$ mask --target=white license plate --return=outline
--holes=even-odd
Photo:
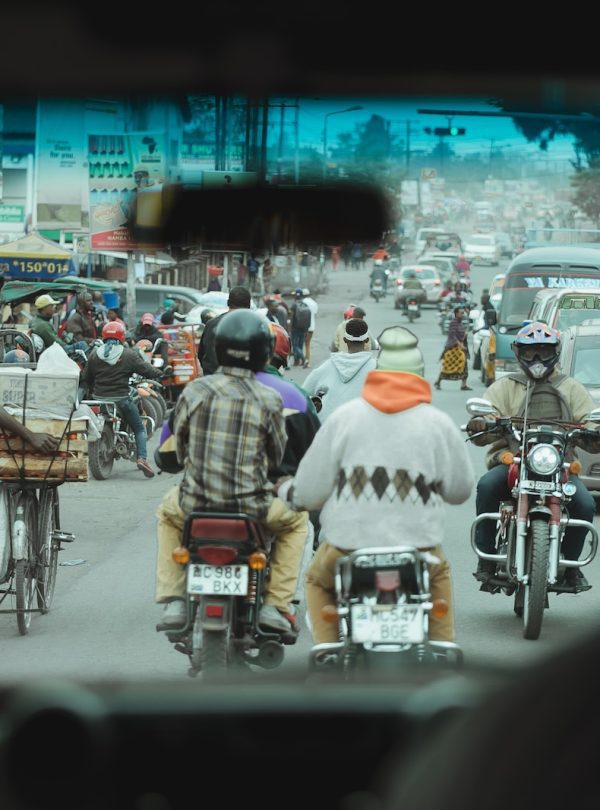
[[[356,605],[352,607],[352,641],[359,643],[369,642],[378,643],[421,643],[424,639],[422,609],[418,606],[397,607],[382,609],[375,609],[370,606]]]
[[[523,486],[529,489],[532,489],[540,491],[554,491],[555,487],[554,482],[538,481],[524,481]]]
[[[418,305],[416,304],[409,304],[408,306],[408,310],[411,311],[418,311]]]
[[[231,565],[215,566],[204,564],[190,564],[188,568],[188,578],[187,589],[190,594],[235,596],[246,595],[248,588],[248,567],[243,565]]]

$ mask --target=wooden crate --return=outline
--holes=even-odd
[[[23,454],[23,442],[21,438],[0,429],[0,480],[19,480],[22,469],[26,480],[69,481],[88,481],[88,444],[85,421],[71,422],[71,427],[62,439],[56,452],[51,454],[35,453],[31,447],[25,444],[25,453]],[[65,430],[65,419],[39,419],[26,419],[27,428],[35,432],[45,432],[60,438]]]

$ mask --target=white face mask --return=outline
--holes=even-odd
[[[550,373],[551,369],[548,369],[542,362],[537,362],[532,365],[528,367],[527,372],[535,379],[541,379],[549,373]]]

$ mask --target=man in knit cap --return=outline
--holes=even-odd
[[[424,364],[417,337],[402,325],[384,329],[379,338],[380,347],[376,368],[367,375],[361,396],[341,405],[320,429],[300,463],[294,478],[279,482],[278,495],[296,509],[321,510],[321,541],[306,575],[306,599],[315,644],[338,641],[337,625],[322,619],[321,608],[335,603],[334,575],[337,558],[359,548],[411,544],[430,553],[430,587],[432,599],[445,598],[451,607],[443,618],[430,617],[430,640],[454,641],[454,623],[450,570],[442,548],[445,519],[445,503],[460,504],[468,500],[474,485],[474,471],[461,433],[449,416],[431,404],[431,387],[424,377]]]

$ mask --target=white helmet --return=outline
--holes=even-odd
[[[383,264],[383,260],[381,259],[375,259],[374,263],[376,267],[377,266],[382,266]]]

